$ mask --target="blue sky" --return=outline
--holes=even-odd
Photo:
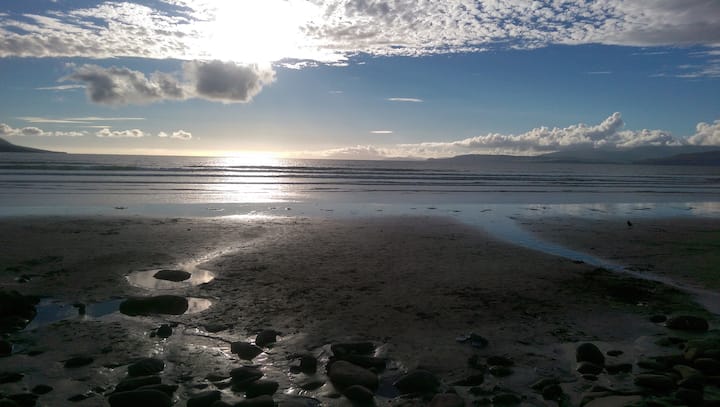
[[[0,7],[0,135],[16,144],[72,152],[174,154],[272,153],[292,156],[357,158],[434,157],[473,153],[535,154],[572,148],[627,148],[646,145],[720,145],[720,2],[707,0],[493,1],[357,0],[160,0],[139,2],[49,1],[4,1]]]

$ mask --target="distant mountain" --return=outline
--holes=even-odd
[[[712,151],[696,153],[679,154],[661,158],[643,160],[637,162],[638,164],[657,165],[686,165],[709,166],[720,166],[720,150],[716,150]]]
[[[26,147],[16,145],[9,142],[1,138],[0,139],[0,153],[5,152],[31,153],[56,153],[56,152],[45,150]]]
[[[479,154],[461,155],[449,158],[431,159],[433,161],[437,161],[458,164],[517,162],[538,163],[571,163],[624,164],[671,165],[715,165],[720,153],[717,147],[694,146],[677,146],[673,147],[661,146],[654,147],[641,147],[629,149],[579,149],[562,151],[536,156],[484,155]]]

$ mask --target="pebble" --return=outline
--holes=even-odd
[[[231,352],[238,355],[242,359],[247,360],[251,360],[258,356],[258,355],[264,351],[259,347],[250,343],[244,342],[231,342]]]
[[[186,406],[189,407],[209,407],[213,405],[217,401],[221,399],[221,392],[216,390],[212,391],[209,391],[193,395],[188,398]]]
[[[591,343],[582,343],[576,350],[576,362],[590,362],[600,366],[604,366],[605,359],[603,354],[597,346]]]
[[[435,391],[440,384],[440,382],[434,374],[425,370],[415,370],[403,376],[394,383],[394,385],[402,394],[415,393],[430,393]]]
[[[132,377],[145,376],[151,375],[160,372],[164,370],[165,364],[162,360],[154,358],[143,358],[133,363],[128,366],[128,375]]]
[[[256,336],[255,342],[256,346],[265,347],[276,342],[277,338],[278,332],[274,330],[264,330]]]
[[[172,401],[168,395],[160,391],[154,390],[140,390],[135,390],[113,393],[108,397],[108,401],[111,407],[136,407],[140,406],[145,407],[171,407]]]
[[[689,331],[704,332],[709,329],[709,325],[707,321],[703,318],[694,316],[686,315],[679,316],[673,317],[667,320],[666,326],[671,329]]]
[[[363,386],[359,385],[353,385],[348,387],[343,391],[343,395],[349,399],[353,401],[364,403],[371,403],[374,399],[374,395],[373,391]]]
[[[444,393],[440,394],[436,394],[430,402],[429,407],[465,407],[465,402],[462,398],[455,394],[449,393]]]
[[[378,387],[378,379],[376,374],[366,369],[346,361],[340,360],[332,364],[329,368],[329,376],[332,383],[341,390],[352,385],[360,385],[373,390]]]

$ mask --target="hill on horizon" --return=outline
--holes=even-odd
[[[33,148],[21,146],[16,145],[4,139],[0,138],[0,152],[35,153],[59,153],[57,152]]]

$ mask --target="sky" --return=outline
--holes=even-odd
[[[720,145],[720,0],[599,0],[595,1],[447,0],[201,0],[99,1],[85,0],[7,0],[0,3],[0,137],[19,145],[74,153],[273,156],[362,159],[447,157],[462,154],[535,154],[579,148],[620,149],[651,145]]]

